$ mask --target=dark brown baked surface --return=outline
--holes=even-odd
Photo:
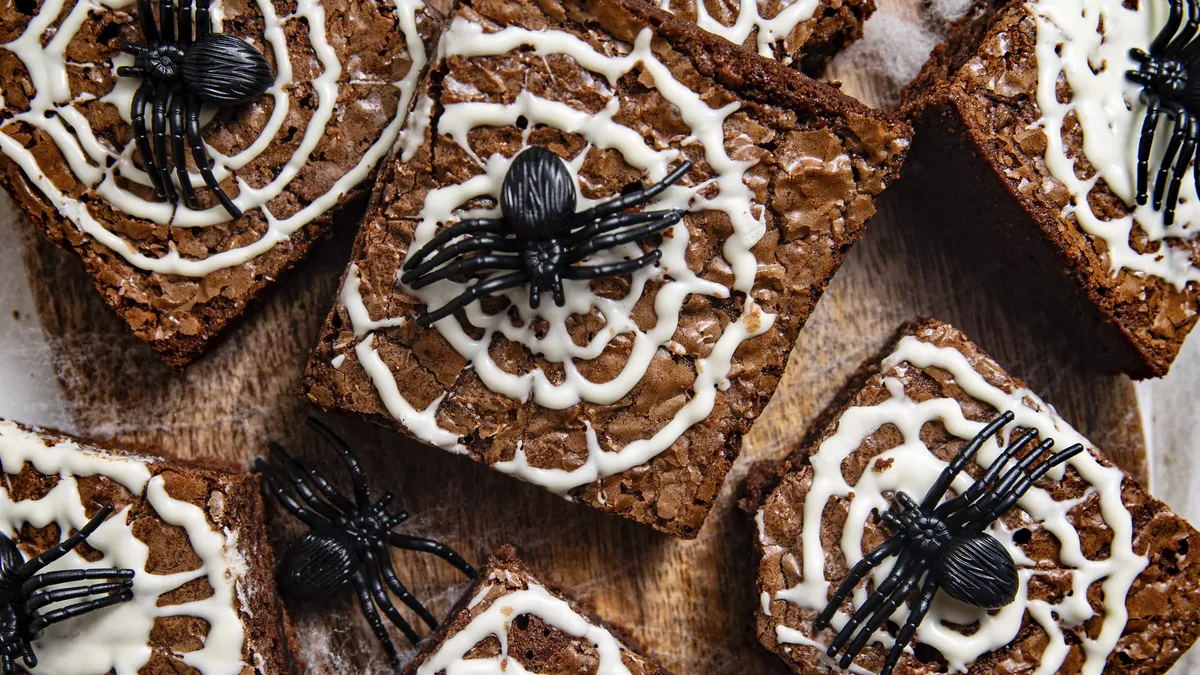
[[[864,23],[876,10],[875,0],[820,0],[809,16],[795,15],[796,20],[783,20],[779,26],[771,24],[797,3],[778,0],[757,0],[754,27],[740,44],[762,55],[772,57],[813,77],[820,75],[829,60],[850,43],[862,37]],[[733,31],[739,27],[743,3],[739,0],[670,0],[664,7],[679,17],[694,21],[714,22],[723,28],[713,27],[713,31],[735,42],[740,35]]]
[[[213,533],[224,540],[222,555],[231,563],[228,570],[234,581],[233,606],[243,631],[242,655],[243,675],[272,675],[295,672],[291,626],[276,595],[274,578],[275,560],[266,538],[263,505],[258,476],[223,467],[204,467],[92,444],[50,431],[25,428],[0,420],[0,444],[23,441],[28,437],[48,448],[60,444],[71,444],[78,452],[99,456],[129,466],[144,465],[153,481],[161,480],[168,498],[202,510]],[[144,572],[148,575],[183,575],[203,569],[204,562],[184,528],[168,522],[153,507],[147,489],[136,495],[119,480],[103,473],[74,475],[68,471],[45,475],[28,462],[18,469],[4,465],[6,499],[17,502],[43,499],[67,477],[74,481],[88,518],[106,504],[114,506],[114,518],[123,518],[133,537],[148,548]],[[181,605],[177,615],[156,616],[148,639],[149,659],[138,671],[142,675],[188,672],[198,672],[185,663],[186,655],[204,647],[211,626],[206,619],[188,614],[186,605],[214,596],[214,588],[203,575],[158,596],[156,607]],[[27,558],[57,544],[65,534],[55,521],[40,529],[26,522],[13,538]],[[101,556],[86,544],[80,547],[85,558]],[[135,581],[135,601],[139,587]]]
[[[766,606],[755,613],[759,641],[797,672],[807,675],[835,672],[815,647],[781,641],[778,630],[794,629],[827,645],[836,632],[812,630],[816,612],[775,597],[776,593],[802,581],[800,536],[805,500],[813,486],[814,466],[810,459],[836,431],[850,408],[877,406],[893,398],[885,379],[901,382],[905,396],[913,400],[954,399],[968,419],[983,422],[996,418],[998,410],[968,394],[951,373],[938,367],[919,367],[908,362],[885,359],[905,337],[913,336],[922,343],[958,351],[987,384],[1009,393],[1026,391],[1023,383],[1009,375],[955,328],[928,318],[905,325],[879,358],[865,363],[823,418],[825,425],[781,467],[777,462],[751,473],[753,483],[745,505],[755,511],[759,525],[756,548],[760,560],[756,584]],[[1200,629],[1200,606],[1195,591],[1200,581],[1200,568],[1193,564],[1188,550],[1200,542],[1196,530],[1126,475],[1120,484],[1120,498],[1132,521],[1132,553],[1145,558],[1145,565],[1124,598],[1128,619],[1106,662],[1105,672],[1144,674],[1165,672],[1194,642]],[[1005,529],[1023,536],[1013,539],[1035,569],[1029,581],[1029,598],[1057,604],[1072,595],[1071,566],[1060,559],[1061,545],[1044,523],[1017,507],[1001,519]],[[1044,477],[1036,485],[1056,501],[1079,500],[1068,512],[1067,522],[1078,534],[1081,552],[1090,560],[1102,561],[1112,555],[1114,532],[1102,515],[1096,488],[1071,466],[1060,483]],[[1032,672],[1040,665],[1051,639],[1026,608],[1018,631],[1011,642],[972,661],[967,673]],[[833,588],[850,571],[838,545],[847,522],[849,499],[837,495],[828,500],[820,516],[825,578]],[[1088,587],[1087,598],[1094,615],[1077,626],[1062,625],[1068,650],[1057,672],[1078,673],[1085,659],[1083,639],[1096,639],[1107,614],[1100,581]],[[902,441],[896,426],[884,423],[840,464],[843,477],[854,491],[866,472],[897,469],[877,466],[873,459]],[[946,672],[947,660],[936,648],[921,644],[918,630],[913,652],[903,656],[894,672],[902,674]],[[920,439],[941,461],[949,461],[966,442],[948,433],[939,420],[923,425]],[[887,533],[875,512],[864,525],[863,553],[881,543]],[[873,642],[854,663],[875,673],[881,666],[888,650]],[[1113,466],[1092,448],[1087,449],[1101,467]],[[979,624],[957,627],[965,634],[972,634]],[[980,468],[974,464],[967,469],[977,478]],[[886,630],[893,635],[899,626],[888,624]],[[1042,405],[1025,397],[1026,405]]]
[[[752,294],[758,307],[777,316],[765,333],[742,342],[734,354],[728,385],[716,392],[712,412],[647,463],[569,490],[571,499],[685,537],[695,537],[740,447],[742,438],[773,393],[797,333],[874,209],[873,199],[895,175],[907,144],[906,126],[784,66],[755,56],[644,3],[603,0],[562,3],[561,12],[544,10],[536,2],[504,3],[479,0],[462,4],[453,20],[495,31],[511,26],[576,34],[606,53],[625,54],[642,30],[652,26],[654,56],[711,107],[738,106],[723,122],[724,148],[734,158],[756,162],[743,179],[751,190],[749,207],[763,214],[765,233],[751,251],[758,263]],[[413,320],[424,307],[395,280],[429,191],[463,182],[481,169],[454,139],[437,131],[441,109],[464,101],[506,103],[525,91],[596,114],[607,104],[596,74],[582,71],[572,59],[517,50],[502,57],[453,57],[434,66],[428,84],[434,112],[432,123],[418,127],[425,140],[409,157],[394,156],[384,167],[352,257],[364,305],[373,320],[404,323],[371,331],[372,344],[412,407],[422,411],[441,398],[435,419],[473,459],[492,465],[513,460],[519,446],[534,468],[571,470],[588,461],[586,425],[594,429],[602,452],[617,450],[664,427],[689,399],[698,359],[708,355],[717,336],[742,315],[747,300],[737,291],[726,300],[696,293],[688,296],[673,338],[676,350],[659,348],[644,375],[628,394],[613,404],[580,403],[559,411],[493,393],[437,329],[420,329]],[[309,364],[304,385],[308,399],[325,409],[340,409],[404,431],[406,427],[391,416],[355,352],[367,337],[357,334],[345,304],[337,303]],[[613,118],[640,134],[652,148],[677,149],[695,165],[680,185],[695,185],[714,174],[701,145],[646,75],[637,70],[617,80],[613,89],[622,109]],[[689,233],[686,266],[701,278],[728,286],[733,275],[721,249],[732,233],[728,215],[715,210],[696,210],[683,218]],[[522,138],[571,159],[589,148],[581,136],[546,126],[483,126],[468,133],[474,156],[513,155],[522,149]],[[615,150],[591,149],[580,169],[583,196],[602,200],[646,179]],[[546,372],[552,380],[563,377],[561,368],[516,342],[495,337],[489,354],[506,373]],[[607,382],[625,366],[633,340],[618,335],[598,358],[578,365],[592,382]],[[655,325],[658,282],[647,285],[631,315],[642,329]],[[583,344],[604,327],[603,318],[593,310],[588,316],[572,315],[568,329],[576,344]],[[629,277],[591,284],[595,295],[620,299],[630,291]],[[506,310],[504,300],[487,300],[488,313]],[[475,199],[467,207],[490,207],[491,199]]]
[[[404,675],[413,675],[442,648],[445,642],[462,632],[475,619],[498,603],[504,603],[506,596],[540,586],[566,604],[574,614],[611,635],[620,646],[621,662],[632,675],[670,675],[621,633],[619,629],[596,617],[593,612],[550,583],[520,558],[513,546],[505,545],[495,550],[488,562],[439,631],[425,641],[420,652],[403,670]],[[527,671],[537,673],[576,673],[590,675],[597,672],[601,659],[595,644],[586,639],[571,635],[536,614],[519,614],[514,611],[507,615],[507,658],[518,662]],[[469,650],[466,660],[500,657],[503,653],[497,637],[489,635]]]
[[[339,195],[332,207],[251,260],[195,277],[147,271],[91,237],[60,210],[10,156],[0,152],[0,181],[41,232],[52,242],[75,253],[83,262],[105,301],[173,367],[180,368],[200,355],[220,333],[331,229],[335,211],[367,193],[374,169],[343,192],[332,191],[336,183],[354,168],[402,110],[400,83],[412,66],[397,4],[387,0],[359,3],[336,0],[323,3],[326,39],[342,65],[330,119],[308,159],[279,195],[266,204],[272,219],[287,219],[324,194]],[[25,148],[57,190],[80,203],[97,222],[138,254],[158,259],[175,250],[186,260],[200,260],[262,240],[271,225],[263,209],[255,208],[236,221],[199,228],[179,227],[129,215],[97,193],[97,185],[73,173],[53,137],[22,119],[38,92],[22,60],[11,51],[0,50],[0,78],[5,82],[0,131]],[[95,7],[65,49],[72,102],[59,102],[84,116],[113,165],[132,142],[132,128],[113,102],[104,98],[119,84],[113,68],[121,42],[143,42],[133,4],[117,9]],[[317,83],[325,68],[310,40],[306,17],[294,16],[296,4],[278,1],[269,5],[281,20],[291,63],[291,83],[284,86],[289,110],[269,144],[234,175],[257,190],[279,177],[300,145],[318,107]],[[232,156],[252,146],[271,126],[275,102],[269,93],[250,105],[222,109],[203,132],[206,143],[221,155]],[[266,23],[259,5],[248,0],[222,2],[223,31],[250,41],[265,54],[277,74],[279,65],[264,33]],[[0,42],[22,36],[50,2],[0,4]],[[426,2],[416,18],[419,32],[432,47],[447,2]],[[152,189],[118,177],[120,187],[151,203],[157,201]],[[217,204],[210,190],[198,189],[202,209]],[[234,197],[240,188],[231,176],[221,186]],[[65,21],[75,4],[67,1],[55,22]]]
[[[910,166],[912,179],[925,182],[938,197],[930,202],[940,216],[934,220],[966,245],[984,251],[1013,250],[1013,288],[1062,322],[1062,331],[1094,367],[1142,378],[1166,375],[1184,339],[1200,316],[1200,288],[1193,282],[1181,290],[1163,279],[1123,269],[1113,274],[1105,242],[1083,230],[1073,216],[1061,215],[1072,197],[1064,186],[1050,175],[1045,164],[1046,134],[1034,125],[1042,115],[1037,103],[1036,22],[1025,3],[982,0],[956,24],[947,42],[936,49],[918,77],[903,91],[903,112],[917,130]],[[1106,220],[1124,217],[1131,209],[1100,179],[1087,198],[1094,213]],[[1079,125],[1068,118],[1062,137],[1069,156],[1077,158],[1077,176],[1095,175],[1095,170],[1082,155],[1083,137]],[[1158,250],[1137,226],[1130,235],[1130,246],[1140,254]],[[1200,239],[1168,240],[1170,246],[1190,248],[1192,265],[1200,265]],[[1069,86],[1059,83],[1059,99],[1071,96]]]

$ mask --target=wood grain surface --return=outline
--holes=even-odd
[[[779,391],[745,443],[742,454],[699,538],[688,543],[566,502],[546,492],[440,451],[421,447],[393,433],[337,416],[324,418],[358,448],[376,491],[395,491],[402,506],[414,514],[405,531],[440,538],[479,564],[493,546],[512,542],[538,567],[629,632],[677,673],[783,673],[783,666],[756,644],[751,628],[755,597],[749,527],[734,505],[742,477],[753,460],[785,456],[861,361],[878,350],[901,322],[923,313],[958,325],[1012,373],[1022,378],[1136,478],[1146,478],[1146,456],[1133,386],[1127,378],[1081,373],[1054,331],[1053,317],[1031,316],[1004,295],[1007,267],[1002,251],[984,260],[955,251],[930,233],[920,207],[936,196],[902,180],[886,192],[864,238],[850,256],[799,339]],[[25,260],[76,429],[90,436],[160,447],[173,456],[247,461],[275,439],[331,474],[342,475],[333,457],[302,424],[315,411],[298,398],[303,364],[333,299],[353,239],[354,221],[348,216],[332,239],[318,247],[215,352],[183,373],[169,372],[101,302],[77,261],[37,239],[27,239]],[[314,672],[385,672],[375,643],[353,601],[348,598],[324,606],[290,607]],[[466,585],[436,558],[403,552],[394,557],[408,586],[439,613],[447,610]],[[894,82],[858,78],[858,72],[838,68],[845,90],[872,104],[895,97]],[[301,530],[286,514],[272,510],[272,531],[286,544]],[[903,15],[901,3],[884,3]]]

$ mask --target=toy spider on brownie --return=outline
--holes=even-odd
[[[181,0],[177,9],[174,0],[159,0],[160,27],[155,25],[153,0],[138,0],[138,14],[146,45],[123,43],[120,50],[135,57],[135,65],[118,67],[117,75],[144,79],[133,98],[130,114],[137,151],[159,197],[178,204],[180,190],[189,209],[200,209],[187,167],[187,153],[189,149],[205,183],[233,219],[240,218],[242,211],[219,185],[201,136],[200,115],[204,104],[223,107],[239,105],[255,100],[270,88],[274,78],[266,58],[248,42],[234,36],[213,32],[208,0],[196,0],[194,37],[192,0]],[[171,176],[172,165],[180,183],[177,191]]]
[[[949,487],[984,444],[1015,418],[1013,412],[1005,412],[981,431],[949,463],[919,503],[902,491],[894,495],[901,508],[884,511],[882,521],[894,534],[860,560],[840,584],[815,622],[818,631],[827,627],[837,610],[868,572],[890,556],[898,556],[890,573],[838,632],[826,653],[835,657],[853,636],[838,664],[846,669],[872,636],[908,597],[925,577],[907,620],[898,634],[879,675],[889,675],[929,609],[939,587],[959,601],[985,609],[998,609],[1014,601],[1020,584],[1014,560],[1000,542],[983,530],[1010,510],[1042,475],[1084,450],[1079,443],[1042,459],[1055,443],[1046,438],[1001,475],[1008,462],[1038,435],[1031,429],[1009,445],[976,482],[958,496],[939,504]],[[868,622],[854,635],[857,628],[864,621]]]
[[[1200,131],[1200,43],[1196,39],[1200,32],[1200,0],[1187,0],[1188,21],[1181,31],[1184,0],[1168,0],[1170,9],[1167,21],[1150,46],[1149,52],[1138,49],[1131,50],[1130,55],[1139,65],[1138,69],[1127,71],[1126,78],[1142,86],[1141,98],[1147,107],[1139,142],[1137,168],[1137,204],[1146,205],[1149,179],[1149,158],[1161,116],[1170,117],[1173,122],[1170,140],[1161,161],[1154,184],[1153,206],[1156,210],[1164,207],[1164,224],[1173,224],[1182,178],[1189,164],[1193,163],[1193,178],[1200,192]]]
[[[393,664],[398,663],[398,654],[376,609],[376,604],[414,645],[421,639],[394,605],[384,589],[384,585],[434,630],[439,622],[400,582],[391,560],[391,547],[438,555],[471,579],[477,573],[463,558],[443,544],[432,540],[393,532],[394,528],[408,519],[407,512],[389,513],[388,507],[395,497],[389,491],[372,503],[364,473],[349,446],[324,425],[311,417],[308,422],[339,454],[352,479],[355,502],[343,497],[319,470],[301,465],[277,444],[270,444],[274,468],[258,458],[254,468],[263,474],[280,504],[311,529],[288,548],[278,567],[278,583],[284,594],[300,602],[331,598],[351,584],[369,624]],[[280,468],[300,500],[294,498],[278,475]]]
[[[513,160],[503,181],[500,201],[502,217],[466,219],[438,233],[404,263],[401,281],[415,290],[453,276],[474,275],[493,270],[511,270],[507,273],[480,281],[443,306],[420,316],[417,323],[425,328],[481,298],[528,282],[530,308],[537,309],[542,292],[552,292],[557,306],[565,305],[563,280],[592,280],[610,278],[630,273],[659,261],[662,253],[656,249],[629,261],[589,265],[576,264],[595,252],[642,239],[676,224],[684,217],[681,209],[621,213],[651,200],[679,180],[693,165],[685,160],[661,182],[609,200],[576,214],[577,194],[574,178],[558,155],[536,145],[521,152]]]
[[[27,561],[10,538],[0,533],[0,666],[5,675],[17,673],[17,660],[22,659],[26,668],[34,668],[39,663],[31,645],[48,626],[132,599],[133,571],[128,569],[102,568],[71,569],[41,572],[43,568],[58,560],[83,543],[111,514],[113,507],[107,504],[81,529],[56,546]],[[99,580],[103,583],[78,586],[78,582]],[[41,613],[51,605],[57,605],[54,609]],[[61,584],[74,584],[66,587],[53,588]],[[80,600],[73,604],[61,604],[72,600]]]

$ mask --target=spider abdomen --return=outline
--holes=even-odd
[[[334,533],[324,532],[308,532],[289,547],[278,569],[278,581],[281,588],[286,594],[300,601],[322,600],[333,596],[349,583],[355,563],[355,557],[344,538]]]
[[[273,76],[266,58],[254,47],[242,39],[224,33],[214,33],[201,38],[187,50],[183,60],[182,73],[187,89],[205,102],[221,106],[239,105],[255,100],[270,88],[273,82]]]
[[[543,241],[564,236],[570,232],[570,220],[575,214],[577,195],[574,179],[561,158],[545,148],[533,146],[514,157],[503,182],[501,193],[501,207],[506,222],[519,239],[527,241]]]
[[[1016,566],[1011,556],[1001,543],[993,537],[983,532],[970,532],[954,536],[944,544],[935,565],[941,588],[954,598],[971,605],[986,609],[997,609],[1009,604],[1015,599],[1019,585]]]

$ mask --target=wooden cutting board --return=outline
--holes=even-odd
[[[1053,317],[1028,316],[1003,295],[1007,273],[1001,251],[989,265],[972,264],[924,229],[919,206],[931,197],[902,180],[885,194],[863,240],[852,252],[799,339],[779,391],[755,427],[699,539],[687,543],[566,502],[539,489],[361,422],[335,417],[326,419],[358,448],[376,491],[390,490],[414,517],[405,527],[410,533],[442,539],[477,564],[498,544],[514,543],[540,568],[643,643],[676,673],[783,673],[782,665],[758,647],[752,632],[754,567],[750,527],[734,505],[743,475],[755,460],[785,456],[858,365],[881,348],[900,323],[923,313],[958,325],[1013,374],[1022,378],[1136,478],[1146,479],[1146,452],[1134,391],[1128,378],[1080,373],[1054,332]],[[169,372],[102,303],[77,260],[37,239],[27,238],[25,259],[77,431],[89,435],[160,448],[174,456],[247,462],[274,439],[338,477],[341,468],[302,423],[315,410],[298,398],[303,365],[333,299],[354,235],[354,218],[346,218],[335,235],[286,279],[215,352],[183,373]],[[319,607],[290,607],[314,672],[388,672],[354,601],[348,598]],[[403,581],[437,613],[446,612],[466,586],[438,559],[406,552],[395,554]],[[895,98],[894,82],[834,67],[846,90],[871,104]],[[272,509],[272,530],[284,544],[301,531],[288,516]],[[914,17],[917,10],[901,1],[881,3],[893,18]]]

